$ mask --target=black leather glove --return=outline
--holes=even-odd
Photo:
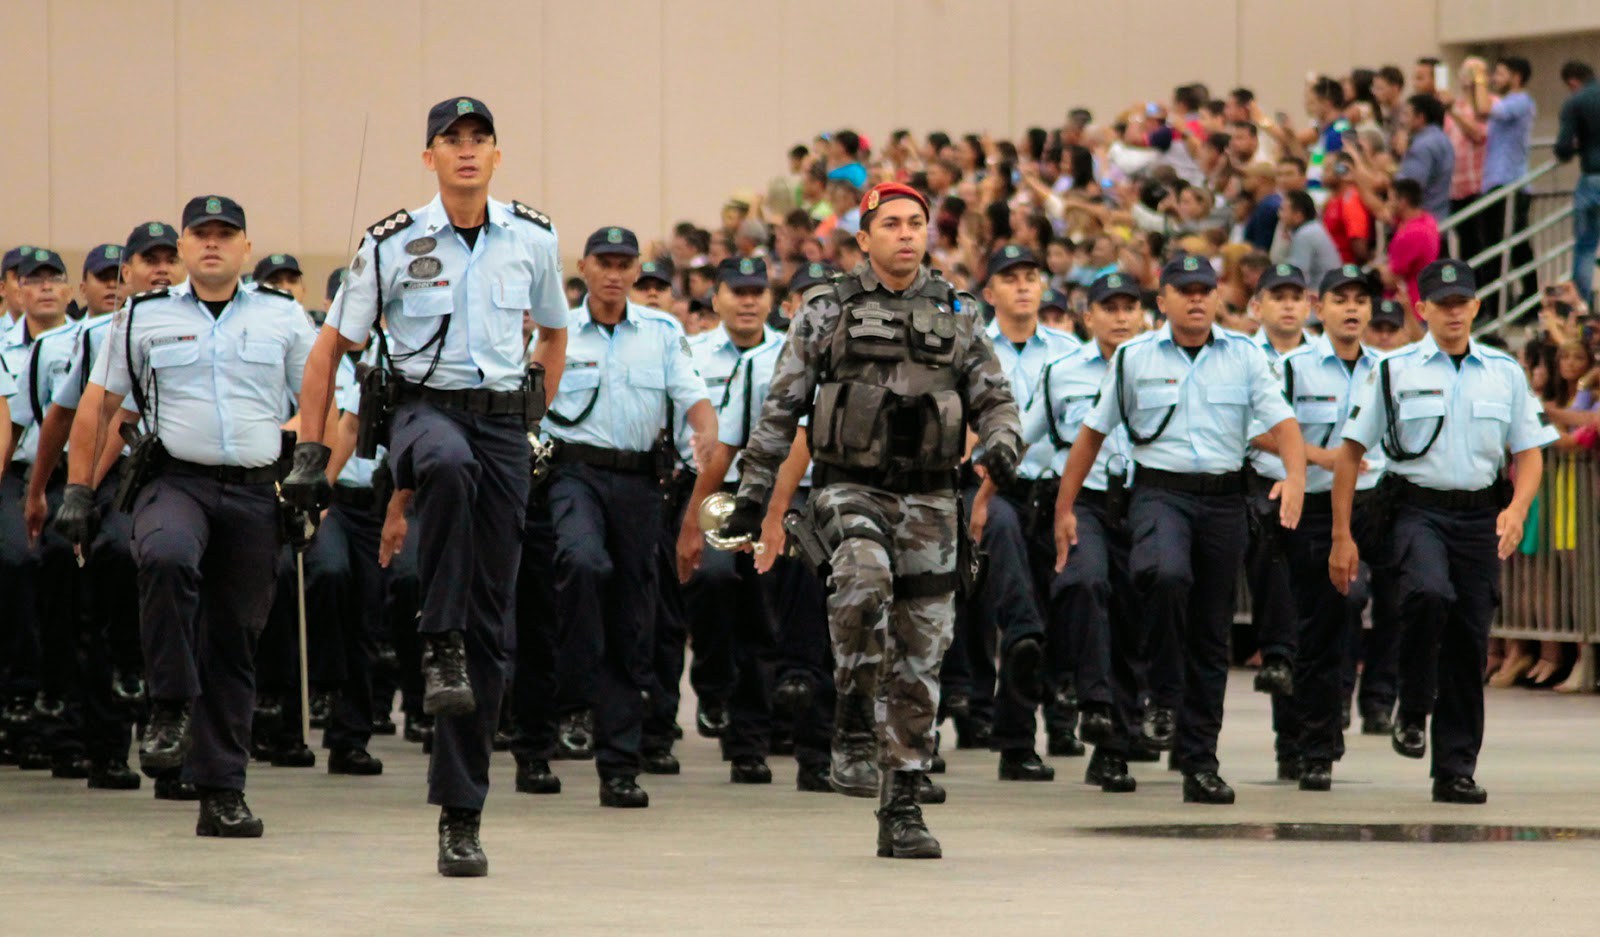
[[[291,471],[279,487],[284,500],[298,509],[309,514],[319,513],[332,502],[332,486],[325,474],[331,455],[331,449],[319,443],[301,442],[294,447]]]
[[[751,499],[740,498],[735,501],[735,509],[728,515],[720,529],[716,532],[719,537],[730,538],[748,537],[752,542],[760,539],[765,511],[761,504]]]
[[[989,444],[979,463],[985,468],[989,478],[997,487],[1004,488],[1016,481],[1016,471],[1019,460],[1018,452],[1012,443],[1008,440]]]
[[[280,529],[284,543],[290,546],[296,553],[304,553],[310,546],[319,528],[321,520],[321,511],[306,512],[286,501],[279,501]]]
[[[70,484],[65,487],[62,503],[56,514],[54,524],[56,531],[76,547],[86,548],[91,544],[98,532],[100,524],[100,514],[93,489],[86,485]]]

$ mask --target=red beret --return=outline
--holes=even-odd
[[[921,193],[909,186],[899,183],[890,182],[877,184],[868,191],[861,202],[860,209],[863,218],[886,202],[899,198],[909,198],[915,200],[923,209],[925,216],[930,214],[928,203]]]

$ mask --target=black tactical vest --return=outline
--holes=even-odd
[[[955,363],[963,359],[972,338],[972,327],[963,328],[954,291],[948,283],[931,273],[914,292],[901,296],[879,286],[870,289],[856,274],[846,275],[831,285],[841,311],[827,350],[825,371],[818,386],[809,435],[813,459],[821,465],[893,475],[947,471],[958,467],[965,449],[965,411]]]

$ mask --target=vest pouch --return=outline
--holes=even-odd
[[[948,365],[954,362],[958,329],[955,314],[942,304],[923,301],[913,308],[910,315],[909,339],[913,360],[922,363],[940,365]]]
[[[813,409],[813,414],[809,427],[809,443],[814,452],[831,452],[837,441],[836,423],[843,415],[839,407],[844,385],[836,383],[828,383],[818,387]]]
[[[837,449],[847,466],[858,468],[879,468],[884,466],[886,449],[889,443],[888,420],[888,409],[892,395],[886,388],[871,384],[853,383],[848,385],[834,417],[838,442]]]
[[[924,421],[919,467],[926,469],[939,469],[952,468],[959,464],[965,448],[965,419],[963,402],[959,393],[953,390],[941,390],[927,394],[922,398]]]

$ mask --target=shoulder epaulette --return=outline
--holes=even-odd
[[[155,298],[165,297],[169,295],[169,288],[164,287],[137,293],[129,297],[128,302],[129,309],[143,301]]]
[[[802,305],[808,305],[821,298],[837,298],[836,282],[825,282],[816,284],[806,289],[802,294]]]
[[[553,223],[548,215],[514,199],[511,203],[511,211],[517,216],[534,223],[549,231],[553,231]]]
[[[375,242],[380,242],[409,227],[413,221],[410,211],[402,209],[391,214],[368,228],[366,232]]]
[[[291,294],[281,289],[263,284],[258,284],[255,289],[259,293],[267,294],[289,300],[292,302],[296,301]]]

